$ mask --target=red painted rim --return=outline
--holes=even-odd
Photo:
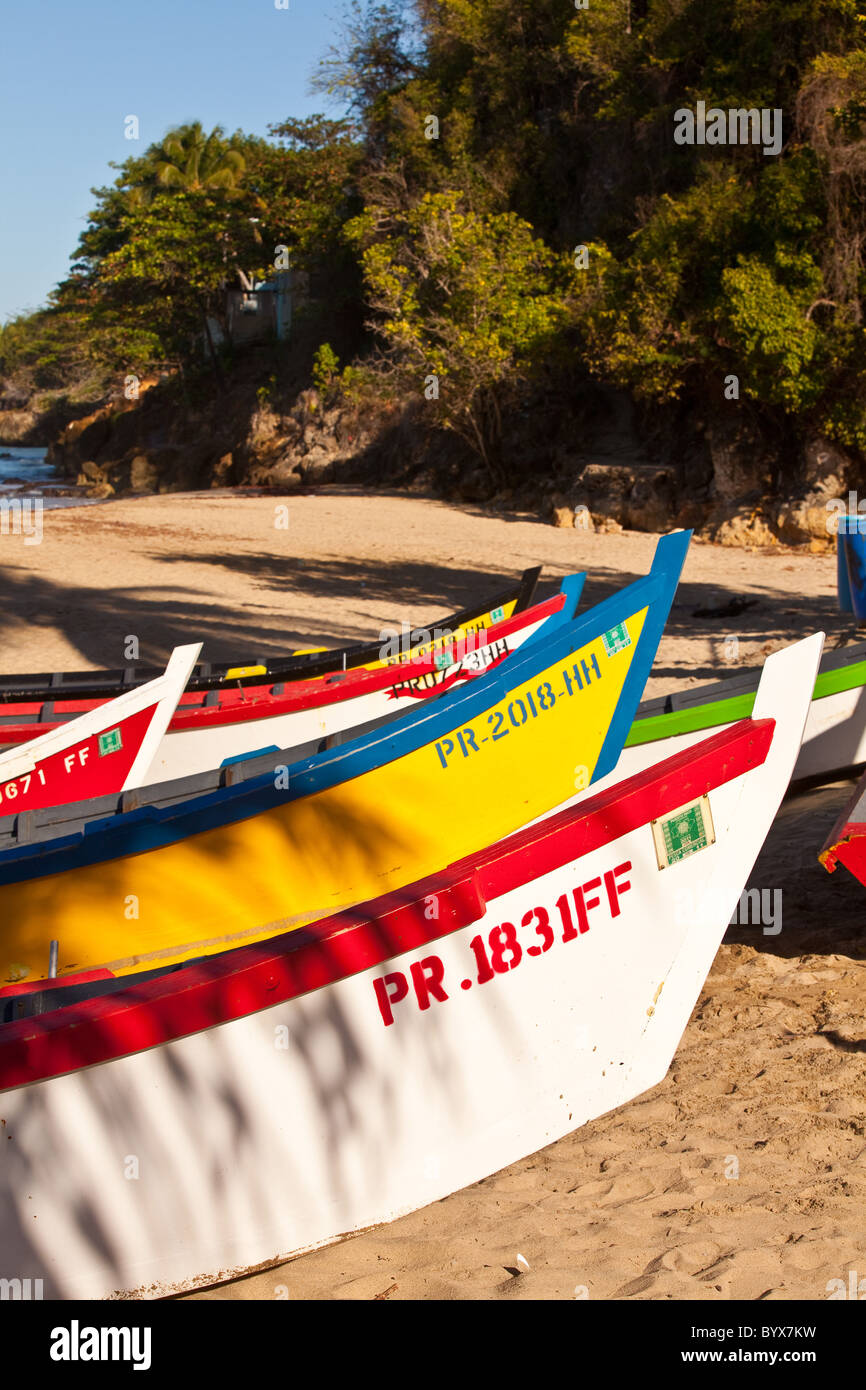
[[[866,825],[860,818],[864,809],[861,804],[866,796],[866,773],[858,781],[842,809],[819,853],[819,860],[830,874],[836,871],[838,863],[842,863],[862,882],[866,883]]]
[[[489,901],[589,853],[764,763],[773,738],[775,720],[743,721],[585,801],[414,884],[282,936],[222,954],[166,977],[30,1019],[3,1025],[0,1031],[0,1090],[25,1085],[112,1060],[235,1020],[339,981],[468,926],[481,918]],[[424,910],[432,894],[438,899],[438,918],[430,919]]]
[[[426,658],[370,671],[363,668],[334,673],[308,681],[294,681],[283,695],[273,695],[274,684],[218,690],[219,703],[206,707],[203,703],[208,692],[184,694],[168,727],[169,733],[257,720],[329,705],[371,694],[389,686],[437,671],[434,658]],[[560,612],[566,600],[562,592],[545,601],[477,632],[470,647],[464,641],[454,645],[455,661],[478,646],[492,644]],[[13,703],[0,707],[0,715],[20,715],[20,724],[0,724],[0,746],[24,743],[63,725],[67,721],[39,722],[45,703]],[[108,702],[96,699],[51,702],[56,714],[79,715],[100,707]]]
[[[866,824],[859,822],[845,822],[837,825],[819,855],[819,859],[829,873],[833,873],[840,863],[847,869],[866,886]]]
[[[0,816],[20,815],[122,791],[162,704],[161,700],[153,699],[124,715],[111,717],[106,706],[106,718],[88,734],[75,737],[76,727],[74,723],[59,726],[69,736],[60,746],[30,750],[34,768],[29,772],[9,775],[0,768]],[[15,759],[29,756],[26,745],[22,750],[14,750]],[[116,735],[117,743],[103,748],[104,739]]]

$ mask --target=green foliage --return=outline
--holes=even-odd
[[[651,400],[671,400],[700,378],[734,371],[741,379],[746,396],[794,413],[808,410],[829,384],[830,353],[810,309],[821,296],[822,276],[816,257],[820,242],[820,196],[813,160],[803,156],[765,169],[758,178],[745,182],[724,168],[703,167],[691,188],[678,197],[662,196],[642,229],[633,235],[627,257],[606,261],[600,284],[581,298],[576,318],[586,337],[589,361],[597,372]]]
[[[799,266],[800,277],[805,283],[804,291],[796,294],[780,282],[772,267],[755,257],[739,257],[737,266],[723,271],[722,284],[734,346],[742,366],[746,394],[798,412],[815,403],[825,382],[817,360],[821,335],[815,323],[806,317],[810,302],[820,288],[820,270],[812,263]]]
[[[268,242],[289,245],[294,268],[314,272],[325,265],[331,281],[346,273],[348,264],[341,232],[344,222],[360,209],[355,184],[362,151],[350,121],[333,121],[319,115],[300,120],[286,120],[268,128],[279,144],[259,140],[248,146],[245,186],[256,197]]]
[[[312,375],[314,384],[321,395],[325,397],[331,392],[339,369],[339,361],[329,343],[323,343],[317,350],[314,356]]]
[[[498,411],[489,409],[496,387],[514,381],[544,358],[548,343],[566,319],[568,278],[564,261],[532,235],[531,227],[511,213],[479,215],[465,209],[457,191],[425,195],[385,236],[376,235],[377,211],[371,208],[347,227],[347,234],[361,249],[365,283],[379,333],[391,351],[393,364],[406,388],[424,392],[441,424],[462,434],[488,463],[492,463],[497,445]]]
[[[222,129],[217,127],[207,136],[199,122],[171,130],[163,140],[162,145],[150,152],[156,184],[161,187],[176,187],[189,191],[236,188],[242,179],[246,161],[236,142],[226,144]]]
[[[94,191],[95,203],[70,274],[47,308],[0,331],[0,369],[45,387],[89,370],[139,370],[156,361],[195,362],[238,274],[269,276],[278,244],[289,248],[292,268],[326,309],[327,334],[345,359],[343,323],[366,320],[373,338],[369,360],[342,367],[328,342],[317,352],[312,375],[319,388],[357,401],[402,390],[426,400],[428,419],[459,431],[496,470],[502,405],[518,383],[554,363],[576,377],[587,372],[655,402],[704,398],[730,372],[761,411],[830,433],[851,448],[866,447],[864,340],[866,269],[866,17],[855,0],[593,0],[582,10],[568,0],[351,0],[343,29],[313,84],[342,102],[352,118],[288,118],[271,126],[268,139],[188,123],[116,168],[114,184]],[[675,145],[673,113],[700,100],[710,106],[782,109],[784,145],[777,158],[753,146]],[[577,245],[589,247],[586,267],[573,260]],[[437,378],[439,397],[424,391]]]
[[[0,376],[26,395],[39,390],[65,390],[72,394],[83,391],[97,397],[109,378],[106,359],[108,345],[103,336],[94,337],[87,332],[81,314],[53,305],[46,309],[13,318],[0,328]]]
[[[147,202],[128,207],[119,220],[120,243],[98,261],[90,282],[95,295],[94,320],[116,329],[149,330],[157,338],[161,355],[189,360],[208,317],[224,318],[224,289],[240,254],[253,266],[261,257],[243,203],[225,191],[179,188],[155,192]]]

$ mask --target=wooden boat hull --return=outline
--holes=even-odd
[[[144,785],[192,776],[268,749],[293,750],[380,720],[393,719],[427,699],[436,698],[498,665],[536,635],[547,620],[573,614],[585,575],[568,576],[560,594],[471,635],[475,638],[398,667],[362,668],[334,677],[282,685],[188,694],[182,698],[140,784]],[[0,711],[0,743],[24,743],[51,720],[97,710],[101,702],[95,700],[1,706]]]
[[[19,842],[14,836],[0,853],[0,980],[7,979],[10,961],[40,978],[47,919],[60,946],[60,973],[102,965],[121,973],[151,962],[186,959],[270,936],[419,878],[565,802],[575,787],[605,773],[615,762],[652,662],[688,546],[689,532],[661,538],[652,572],[545,639],[540,635],[500,669],[378,731],[289,767],[276,761],[261,777],[200,796],[156,807],[143,796],[138,809],[56,834]]]
[[[284,747],[331,736],[376,718],[384,707],[379,690],[369,700],[349,710],[310,704],[296,722],[294,708],[288,716],[264,715],[230,730],[226,722],[199,720],[206,711],[196,709],[190,717],[185,714],[186,702],[200,696],[184,696],[153,764],[141,784],[188,775],[268,745]],[[751,670],[745,680],[734,678],[686,692],[684,696],[655,698],[641,703],[618,762],[606,785],[642,770],[658,759],[690,747],[699,739],[751,714],[759,673]],[[823,658],[791,784],[836,776],[866,765],[866,644],[858,644],[844,665],[833,665],[834,653]],[[520,617],[491,628],[489,646],[494,646],[504,628],[521,635],[508,637],[512,651],[538,630],[534,623],[524,636]],[[25,742],[30,730],[24,723],[6,724],[0,714],[0,741]],[[421,662],[403,670],[397,688],[420,672]],[[412,707],[410,699],[402,696],[399,709]],[[740,693],[726,693],[741,686],[747,687]],[[533,609],[521,616],[528,620]],[[430,663],[423,669],[436,671]]]
[[[866,765],[866,642],[825,654],[818,674],[801,747],[791,783],[829,779]],[[759,677],[758,670],[750,670],[708,686],[642,702],[625,744],[616,774],[623,777],[648,765],[657,758],[690,746],[698,736],[727,727],[732,723],[751,714]]]
[[[860,779],[833,827],[819,853],[819,860],[830,874],[841,864],[866,886],[866,773]]]
[[[332,649],[315,648],[274,658],[264,657],[241,663],[199,663],[188,681],[188,690],[208,690],[261,684],[263,680],[286,681],[311,678],[364,665],[372,669],[385,664],[398,664],[430,651],[442,651],[471,634],[530,606],[540,572],[540,566],[525,570],[521,578],[486,602],[443,618],[433,630],[411,630],[402,634],[392,655],[387,643],[381,641]],[[80,697],[110,698],[158,676],[158,670],[137,666],[116,670],[0,675],[0,704]]]
[[[23,746],[0,754],[0,816],[17,815],[139,787],[153,764],[201,647],[200,643],[176,648],[163,675],[67,723],[47,730]]]
[[[156,1297],[209,1284],[288,1258],[431,1203],[537,1150],[651,1087],[663,1078],[793,768],[820,651],[820,636],[770,658],[752,719],[612,790],[420,883],[297,934],[189,966],[165,978],[0,1028],[0,1085],[6,1142],[0,1148],[0,1244],[6,1272],[43,1281],[45,1298]],[[291,1291],[291,1268],[280,1277]]]

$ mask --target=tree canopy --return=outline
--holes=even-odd
[[[113,185],[99,189],[69,275],[47,308],[0,331],[0,368],[28,362],[49,378],[76,356],[103,360],[118,370],[157,359],[191,360],[202,351],[202,323],[220,310],[238,270],[266,276],[280,244],[326,296],[340,286],[333,313],[349,307],[367,326],[380,368],[404,391],[423,393],[429,376],[440,384],[429,418],[463,432],[493,468],[499,407],[515,384],[549,367],[624,387],[647,402],[699,399],[733,371],[756,409],[866,452],[863,307],[866,234],[866,11],[854,0],[588,0],[351,0],[342,32],[315,77],[315,87],[345,109],[346,117],[276,118],[266,138],[187,124],[117,168]],[[768,151],[759,140],[681,143],[674,137],[677,111],[728,111],[781,113],[780,148]]]

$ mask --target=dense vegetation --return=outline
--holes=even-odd
[[[825,435],[866,454],[866,359],[863,316],[866,227],[866,10],[851,0],[618,0],[354,0],[341,37],[316,77],[318,89],[345,103],[346,120],[284,120],[264,139],[187,125],[118,168],[114,184],[99,191],[70,274],[43,311],[10,323],[0,332],[0,373],[36,387],[61,386],[75,375],[224,365],[207,332],[208,317],[221,319],[226,285],[271,272],[282,245],[328,319],[366,325],[356,362],[341,372],[326,331],[316,361],[317,379],[331,390],[413,395],[429,404],[428,419],[459,431],[496,474],[503,411],[525,382],[595,378],[655,403],[721,398],[732,375],[757,414]],[[760,143],[677,143],[675,112],[705,107],[782,110],[780,152],[767,154]]]

